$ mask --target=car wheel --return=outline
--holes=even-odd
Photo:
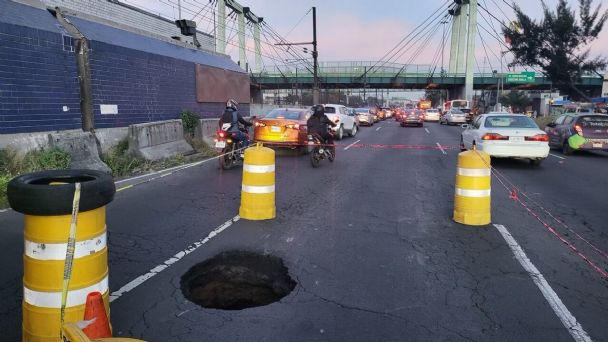
[[[533,166],[540,166],[540,165],[544,159],[530,159],[530,164]]]
[[[336,139],[338,140],[342,140],[344,136],[344,132],[342,124],[337,131],[336,134]]]
[[[562,153],[565,155],[571,155],[574,151],[569,145],[567,140],[565,140],[562,146]]]
[[[352,137],[355,137],[357,133],[358,129],[357,125],[355,124],[354,124],[352,129],[350,133],[351,138]]]

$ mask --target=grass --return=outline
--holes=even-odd
[[[27,152],[25,155],[20,155],[15,151],[11,149],[4,149],[0,150],[0,207],[6,207],[8,203],[6,195],[7,185],[11,179],[21,174],[45,170],[64,169],[68,167],[70,163],[70,158],[67,153],[57,148],[51,149],[44,149]]]

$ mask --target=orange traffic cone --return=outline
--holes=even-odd
[[[92,292],[87,295],[84,317],[84,321],[89,324],[81,330],[91,339],[112,337],[112,335],[105,308],[101,292]]]

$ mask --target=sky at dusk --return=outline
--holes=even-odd
[[[312,37],[312,17],[310,13],[304,16],[312,6],[317,6],[319,57],[320,61],[371,61],[379,60],[397,43],[434,12],[451,2],[450,0],[371,0],[238,0],[242,5],[250,7],[253,13],[264,18],[267,24],[291,42],[311,41]],[[503,68],[510,58],[501,59],[501,51],[506,50],[498,40],[493,31],[500,33],[500,20],[506,23],[515,18],[514,12],[509,6],[511,0],[479,0],[480,4],[495,16],[493,17],[480,8],[478,21],[481,26],[476,41],[476,71],[488,71]],[[197,20],[199,30],[213,34],[213,14],[215,9],[208,5],[209,0],[182,0],[182,18]],[[435,34],[430,38],[427,46],[416,57],[412,56],[422,42],[407,50],[395,61],[400,63],[431,64],[433,57],[440,49],[444,28],[449,31],[449,24],[439,25]],[[178,17],[177,4],[178,0],[123,0],[129,4],[134,5],[171,19]],[[608,24],[591,46],[591,55],[608,55]],[[227,22],[227,37],[231,39],[226,51],[234,60],[238,60],[238,54],[235,19]],[[527,13],[536,18],[542,18],[541,1],[514,1]],[[279,64],[284,58],[271,45],[263,45],[264,65]],[[253,65],[253,38],[247,37],[247,58]],[[444,64],[447,69],[449,51],[449,35],[444,52]],[[594,6],[602,3],[604,9],[608,8],[608,0],[594,0]],[[557,0],[544,0],[551,9],[556,6]],[[578,1],[570,0],[570,5],[578,10]],[[248,35],[252,36],[252,31],[248,30]],[[439,59],[436,64],[441,64]]]

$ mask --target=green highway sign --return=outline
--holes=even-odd
[[[513,73],[506,74],[506,78],[505,82],[508,83],[534,83],[535,81],[535,72],[530,72],[526,71],[517,74]]]

